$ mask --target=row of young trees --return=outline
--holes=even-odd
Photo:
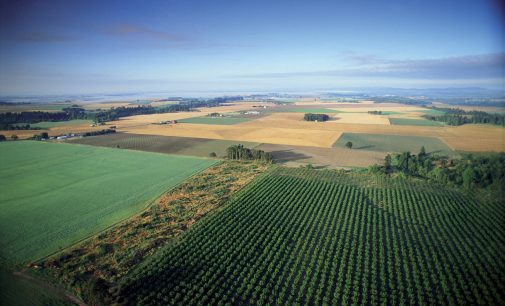
[[[279,167],[256,181],[236,196],[214,217],[194,225],[193,229],[176,243],[162,248],[159,253],[126,277],[115,291],[118,297],[117,304],[158,305],[333,305],[347,304],[368,305],[384,304],[391,305],[502,304],[505,299],[502,264],[505,258],[501,246],[503,210],[497,205],[480,205],[459,192],[400,178],[379,177],[379,184],[370,184],[370,176],[363,174],[344,174],[333,171],[320,171]]]
[[[234,160],[254,160],[271,163],[272,161],[272,155],[268,152],[261,150],[247,148],[242,145],[233,145],[229,147],[228,146],[227,150],[227,158]]]
[[[306,113],[304,116],[304,120],[307,121],[321,121],[321,122],[329,120],[329,116],[326,114],[320,114]]]
[[[466,111],[461,109],[453,108],[432,108],[444,112],[444,115],[424,115],[424,117],[430,120],[435,121],[443,122],[449,125],[457,126],[470,123],[481,124],[505,125],[505,115],[496,113],[489,113],[482,111]]]
[[[428,154],[423,146],[417,155],[407,151],[399,154],[387,155],[384,161],[384,167],[376,166],[371,167],[372,172],[380,172],[389,173],[399,172],[406,175],[422,177],[446,185],[465,187],[465,189],[474,188],[490,188],[496,190],[505,190],[505,153],[473,154],[465,154],[458,158],[451,158],[443,156],[438,156],[434,154]]]

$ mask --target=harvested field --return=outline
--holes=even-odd
[[[325,148],[302,146],[296,146],[272,144],[261,144],[255,148],[269,152],[271,152],[275,161],[287,166],[297,166],[311,164],[316,167],[338,168],[343,167],[366,167],[373,164],[382,163],[386,154],[382,152],[359,150],[353,150],[338,148]]]
[[[390,123],[394,125],[401,125],[422,126],[442,126],[445,125],[441,122],[423,119],[417,119],[397,118],[389,118]]]
[[[276,108],[273,108],[272,111],[279,112],[284,112],[288,113],[292,112],[297,113],[338,113],[342,111],[340,111],[328,108],[319,108],[293,107],[280,107]]]
[[[400,153],[405,151],[409,151],[413,153],[418,153],[422,145],[425,147],[427,153],[434,153],[451,156],[455,155],[455,152],[453,151],[439,139],[432,137],[410,136],[387,135],[379,134],[344,133],[341,136],[336,143],[335,141],[334,147],[341,148],[346,148],[345,144],[349,141],[353,143],[352,151],[366,150],[373,151],[393,153]]]
[[[372,124],[379,125],[389,125],[390,123],[387,117],[378,115],[374,115],[366,113],[340,113],[340,114],[333,116],[329,123],[346,124],[364,124],[368,125]]]
[[[29,141],[0,143],[0,204],[0,262],[21,263],[49,255],[102,230],[113,224],[138,212],[162,193],[194,174],[214,164],[215,160],[183,156],[170,155],[69,144]]]
[[[146,135],[141,135],[125,133],[117,133],[105,135],[97,136],[73,139],[68,143],[74,143],[115,148],[130,149],[144,151],[163,153],[186,155],[204,157],[208,157],[210,152],[215,152],[218,157],[226,156],[226,149],[232,145],[242,144],[250,149],[256,147],[258,143],[247,142],[243,141],[220,140],[199,138],[168,136]]]
[[[435,102],[431,104],[436,107],[445,108],[457,108],[462,109],[466,111],[482,111],[490,113],[505,113],[505,105],[501,107],[497,106],[481,106],[461,105],[447,104],[443,103]]]
[[[270,115],[237,125],[224,126],[214,125],[172,125],[168,126],[140,125],[126,127],[118,130],[129,133],[202,138],[236,140],[240,141],[322,147],[330,147],[342,133],[367,133],[393,135],[437,137],[441,138],[454,150],[458,150],[478,152],[495,151],[505,151],[504,136],[505,128],[486,125],[466,125],[457,127],[449,126],[408,126],[380,124],[336,123],[339,121],[319,122],[308,122],[303,120],[303,113],[273,113]],[[381,117],[387,120],[386,116],[369,115],[376,117]]]
[[[224,125],[200,125],[178,124],[167,126],[146,125],[122,129],[123,132],[137,134],[187,137],[215,139],[252,142],[259,143],[271,143],[328,147],[340,136],[340,132],[336,132],[329,130],[310,130],[283,128],[259,127],[251,127],[247,125],[260,119],[238,125],[222,126]]]
[[[201,117],[196,117],[184,119],[178,121],[179,123],[198,124],[205,124],[226,125],[233,125],[238,124],[252,120],[254,118],[236,117],[214,117],[205,116]]]
[[[490,151],[501,152],[505,152],[505,128],[496,126],[472,124],[469,124],[460,126],[449,129],[444,133],[440,135],[440,138],[452,148],[455,150],[473,152],[485,152]]]

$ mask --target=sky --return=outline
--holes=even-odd
[[[105,1],[0,0],[0,95],[117,93],[162,91],[177,92],[226,91],[248,92],[261,91],[332,90],[351,88],[388,87],[409,88],[465,87],[505,89],[505,8],[502,0],[411,0],[301,1],[225,0]]]

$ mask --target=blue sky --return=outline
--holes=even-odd
[[[505,77],[504,9],[499,0],[455,0],[315,1],[190,1],[2,1],[0,9],[0,94],[72,94],[165,91],[275,91],[337,89],[361,87],[456,87],[471,86],[503,88]]]

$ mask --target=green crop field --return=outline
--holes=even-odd
[[[0,268],[0,304],[6,306],[22,306],[45,305],[50,305],[54,306],[59,305],[74,305],[74,304],[66,301],[56,294],[29,280],[12,275],[11,273]]]
[[[394,152],[399,153],[407,151],[417,154],[423,145],[428,153],[436,153],[440,155],[445,155],[452,156],[456,154],[453,150],[450,149],[447,145],[437,138],[433,137],[415,136],[404,136],[396,135],[374,134],[349,133],[343,133],[337,141],[333,145],[334,147],[345,148],[345,144],[349,141],[353,143],[352,150],[366,150],[382,152]]]
[[[47,129],[60,126],[69,126],[85,124],[92,124],[92,120],[71,120],[69,121],[49,122],[42,122],[30,124],[31,127],[35,127],[40,128]],[[22,124],[17,124],[20,125],[25,125],[25,123],[20,123]]]
[[[203,124],[229,125],[233,125],[238,124],[245,122],[251,121],[253,118],[240,117],[214,117],[205,116],[201,117],[197,117],[178,120],[176,120],[180,123]]]
[[[93,234],[143,209],[147,203],[193,174],[213,164],[214,160],[127,150],[68,144],[63,144],[28,141],[0,143],[0,261],[18,263],[43,257]]]
[[[120,301],[141,305],[339,305],[345,304],[366,305],[474,305],[478,304],[501,305],[505,304],[505,229],[503,225],[505,210],[503,203],[481,202],[456,190],[423,182],[398,178],[392,179],[361,174],[347,174],[334,171],[278,168],[254,182],[232,199],[222,211],[198,223],[176,243],[163,249],[128,276],[120,286]]]
[[[423,119],[418,119],[398,118],[390,118],[389,120],[391,124],[396,125],[403,125],[424,126],[442,126],[445,125],[441,122]]]
[[[195,156],[204,157],[208,157],[211,152],[216,153],[217,157],[221,157],[226,156],[226,150],[229,146],[241,144],[249,148],[253,148],[259,145],[259,143],[227,140],[219,140],[200,138],[181,137],[171,136],[146,135],[123,133],[114,133],[112,134],[72,139],[69,143],[75,143],[116,148],[130,149],[144,151]]]
[[[421,110],[420,112],[431,115],[441,115],[445,114],[445,112],[440,110],[434,109],[424,109],[426,110]],[[418,112],[417,110],[416,112]]]

